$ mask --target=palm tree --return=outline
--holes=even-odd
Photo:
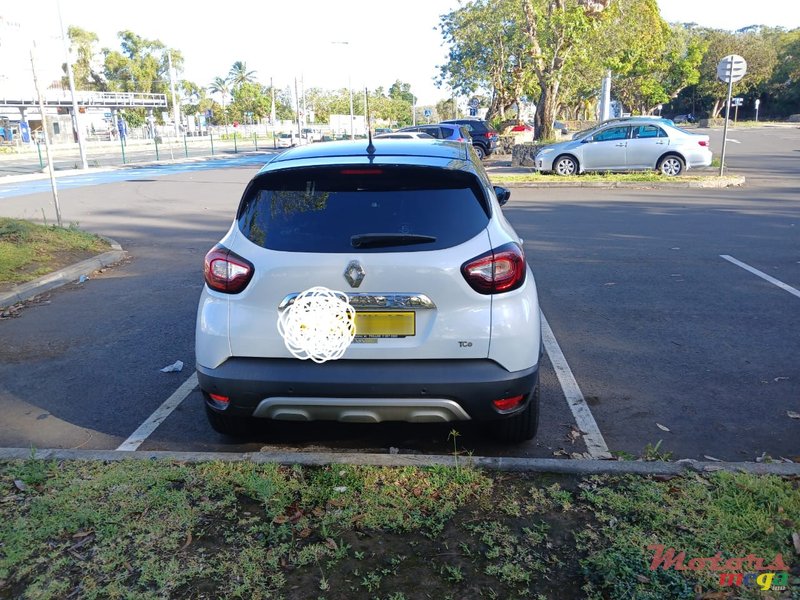
[[[236,88],[245,83],[249,83],[255,80],[255,75],[256,71],[248,71],[247,68],[246,62],[240,61],[235,61],[230,70],[228,77],[233,87]]]
[[[216,93],[222,95],[222,104],[226,135],[227,135],[228,131],[227,114],[225,106],[225,102],[226,96],[230,95],[230,79],[223,77],[216,77],[209,86],[208,90],[212,93]]]

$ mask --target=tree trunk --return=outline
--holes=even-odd
[[[541,85],[541,92],[535,118],[535,136],[537,140],[544,139],[550,139],[555,138],[553,124],[556,112],[559,83],[557,81]]]
[[[715,99],[714,105],[711,114],[711,118],[718,118],[719,114],[724,106],[724,102],[719,99]]]

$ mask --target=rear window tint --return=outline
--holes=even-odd
[[[455,246],[472,238],[488,225],[489,211],[477,177],[469,173],[429,168],[355,166],[331,168],[299,169],[260,175],[250,184],[241,203],[237,218],[240,230],[251,242],[268,249],[282,251],[335,253],[370,252],[407,252],[435,250]],[[422,243],[386,243],[370,247],[355,247],[351,238],[366,234],[387,234],[391,236],[432,236],[435,240]]]

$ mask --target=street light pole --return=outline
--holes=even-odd
[[[58,227],[63,227],[62,220],[52,157],[50,149],[50,141],[45,107],[37,74],[34,53],[36,46],[35,41],[30,52],[31,63],[35,90],[37,95],[45,144],[48,168],[57,220]]]
[[[79,124],[79,114],[75,92],[75,85],[72,64],[61,12],[60,1],[57,1],[57,7],[61,31],[62,41],[64,46],[66,67],[71,95],[72,107],[72,115],[78,143],[82,170],[88,169],[88,165],[84,138],[82,130]]]
[[[350,110],[350,139],[354,141],[354,112],[353,97],[351,81],[352,70],[352,66],[348,60],[348,86]],[[349,41],[336,41],[331,43],[335,44],[344,45],[348,46],[348,51],[349,53],[350,43]]]
[[[180,137],[180,109],[177,102],[176,96],[175,85],[171,55],[171,51],[168,50],[168,64],[170,79],[170,85],[173,104],[173,114],[175,134],[176,139]]]

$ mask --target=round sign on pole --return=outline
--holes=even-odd
[[[727,55],[718,63],[717,70],[717,78],[724,83],[731,83],[736,82],[742,79],[746,73],[747,69],[747,64],[744,58],[738,55]]]

